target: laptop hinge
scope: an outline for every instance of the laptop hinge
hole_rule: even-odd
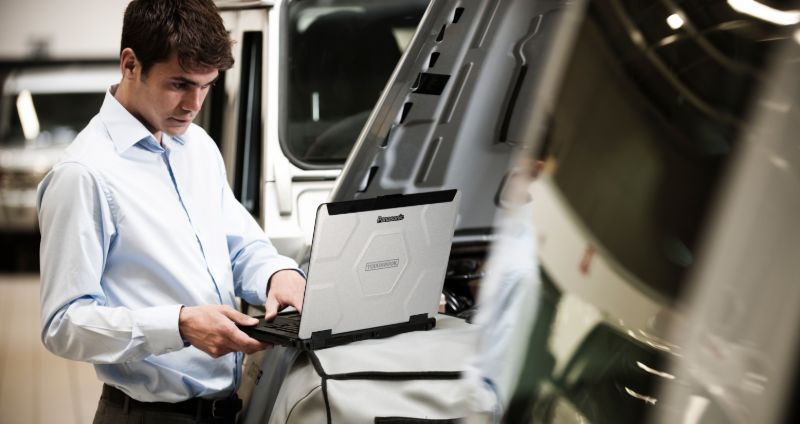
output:
[[[430,318],[425,314],[418,314],[410,317],[407,323],[394,324],[362,330],[340,333],[334,335],[330,329],[317,331],[313,332],[310,338],[304,341],[305,348],[315,350],[366,339],[388,337],[410,331],[429,330],[435,327],[436,323],[435,318]]]
[[[313,332],[310,338],[306,343],[308,344],[311,349],[320,349],[328,346],[329,342],[332,338],[332,330],[322,330]]]
[[[419,314],[410,316],[409,319],[409,323],[413,324],[426,322],[428,319],[428,315],[424,313],[425,314]]]

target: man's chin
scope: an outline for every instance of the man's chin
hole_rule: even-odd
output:
[[[184,124],[186,125],[175,126],[171,126],[167,128],[163,129],[165,133],[171,136],[179,136],[183,135],[187,131],[190,124]]]

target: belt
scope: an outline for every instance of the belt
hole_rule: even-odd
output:
[[[235,418],[236,414],[242,409],[242,401],[235,394],[233,397],[224,399],[213,399],[193,398],[183,401],[175,403],[163,402],[143,402],[132,398],[120,390],[104,383],[101,398],[117,406],[130,409],[141,409],[190,415],[200,419],[211,418]]]

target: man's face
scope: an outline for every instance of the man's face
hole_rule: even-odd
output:
[[[172,135],[182,135],[199,112],[210,87],[218,76],[218,69],[204,68],[185,70],[179,64],[175,55],[172,55],[168,61],[157,63],[152,66],[147,73],[143,75],[139,72],[132,82],[130,92],[133,109],[132,113],[159,139],[162,132]]]

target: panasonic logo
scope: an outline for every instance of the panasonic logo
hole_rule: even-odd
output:
[[[402,214],[398,214],[400,215],[390,216],[378,216],[377,218],[377,222],[378,224],[383,223],[396,221],[400,221],[404,219],[404,215]]]
[[[366,263],[365,271],[373,271],[390,268],[395,268],[399,266],[399,258],[395,258],[397,259],[382,260],[371,262]]]

